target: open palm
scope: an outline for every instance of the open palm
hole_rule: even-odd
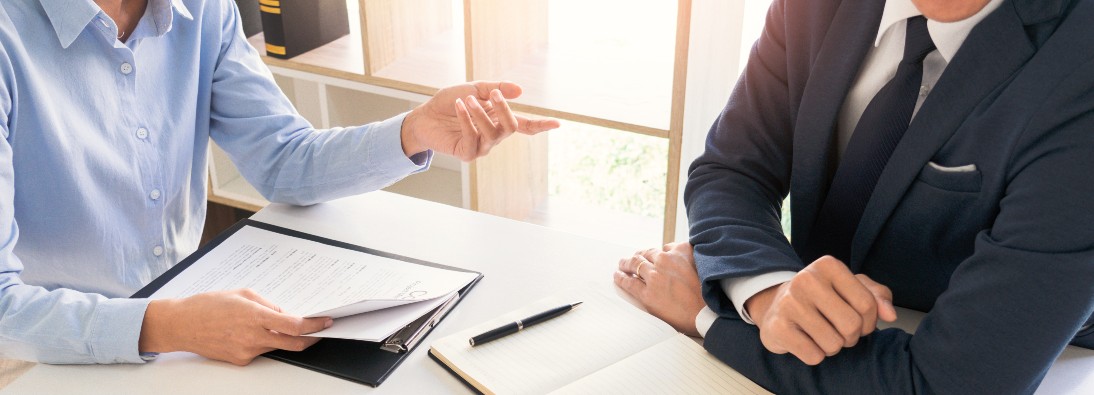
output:
[[[513,114],[506,100],[518,98],[523,91],[519,85],[509,82],[485,82],[481,81],[458,85],[442,89],[427,102],[418,107],[407,116],[403,125],[403,147],[408,156],[430,149],[454,156],[467,162],[487,154],[491,148],[515,132],[531,135],[559,127],[559,122],[555,120],[534,120]]]

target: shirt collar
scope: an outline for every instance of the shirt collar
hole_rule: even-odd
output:
[[[989,14],[1000,6],[1004,0],[991,0],[979,12],[963,20],[945,23],[928,19],[928,30],[937,49],[945,61],[949,62],[957,52],[972,29]],[[875,43],[875,47],[879,46],[884,35],[897,26],[907,26],[901,23],[912,17],[922,15],[911,0],[888,0],[886,2]]]
[[[67,48],[81,33],[92,20],[102,11],[92,0],[77,1],[67,0],[40,0],[44,10],[53,27],[62,47]],[[170,30],[173,17],[173,11],[186,19],[192,20],[193,16],[186,7],[182,0],[149,0],[149,6],[153,14],[157,32],[163,34]]]

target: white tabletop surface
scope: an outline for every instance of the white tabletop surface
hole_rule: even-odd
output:
[[[3,394],[53,394],[70,393],[243,394],[344,394],[365,392],[415,394],[468,393],[469,389],[427,356],[429,342],[487,320],[548,295],[580,285],[614,289],[610,278],[619,258],[649,246],[626,246],[614,245],[540,227],[384,192],[376,192],[309,207],[272,205],[256,214],[253,219],[350,243],[425,260],[480,271],[486,277],[380,387],[372,388],[260,357],[245,368],[212,361],[187,353],[162,354],[155,362],[143,365],[37,365],[3,390]],[[1038,393],[1094,393],[1094,351],[1069,346],[1047,375]],[[922,314],[902,310],[897,326],[911,330]]]

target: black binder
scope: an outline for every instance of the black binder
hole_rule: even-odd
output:
[[[348,12],[345,0],[259,0],[267,56],[285,59],[304,53],[349,34]]]
[[[245,37],[250,37],[263,31],[262,27],[261,14],[258,0],[235,0],[240,13],[241,23]]]
[[[375,387],[382,383],[421,341],[407,344],[406,351],[397,353],[383,350],[384,343],[343,339],[325,338],[304,351],[298,352],[279,350],[267,353],[263,356],[347,380]],[[424,325],[417,341],[424,337],[484,276],[480,273],[385,252],[321,237],[248,219],[240,221],[134,294],[131,298],[147,298],[242,227],[249,226],[329,245],[420,265],[478,274],[476,278],[458,292],[460,296],[448,306],[442,306],[434,319],[424,319],[417,323]]]

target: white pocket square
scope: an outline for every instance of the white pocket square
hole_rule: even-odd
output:
[[[960,166],[950,167],[942,166],[932,161],[927,163],[929,166],[939,171],[949,173],[962,173],[973,172],[977,170],[976,164],[971,164]]]

